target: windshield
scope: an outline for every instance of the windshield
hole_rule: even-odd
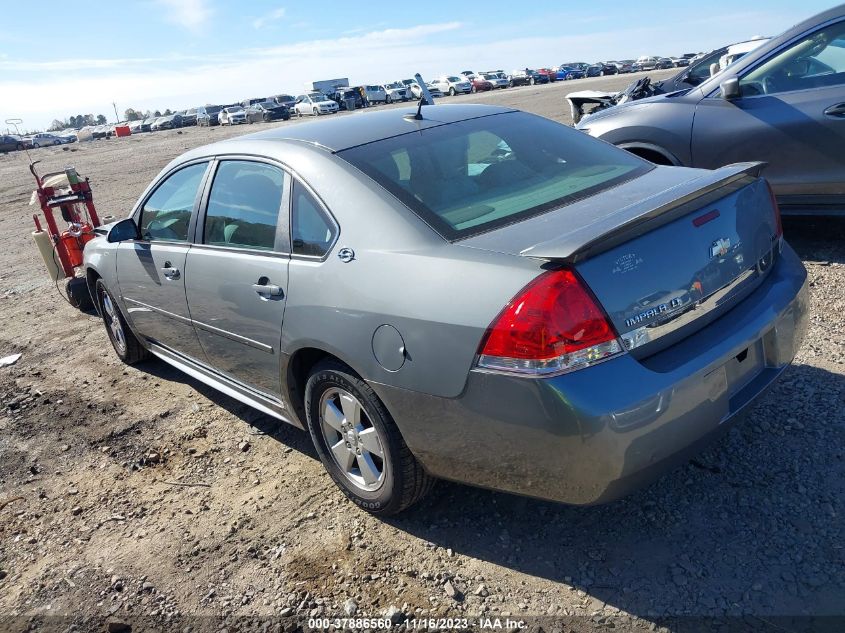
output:
[[[630,154],[545,118],[521,112],[511,112],[444,125],[375,142],[342,151],[338,155],[360,169],[394,195],[446,239],[459,239],[527,218],[591,195],[651,170],[653,166]]]
[[[326,100],[326,98],[322,93],[316,92],[318,93],[309,93],[308,95],[312,100],[317,101],[321,101]]]
[[[460,82],[464,80],[466,78],[460,78],[452,76],[446,78],[450,82]]]
[[[400,89],[404,88],[404,85],[397,82],[387,84],[386,87],[392,89]]]

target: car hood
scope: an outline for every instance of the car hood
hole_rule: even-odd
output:
[[[623,113],[628,113],[637,108],[643,108],[648,107],[654,104],[664,103],[667,99],[672,98],[677,99],[680,91],[663,94],[625,102],[591,114],[586,115],[574,126],[578,129],[588,128],[597,121],[605,120]],[[690,90],[686,94],[692,94],[695,90]]]

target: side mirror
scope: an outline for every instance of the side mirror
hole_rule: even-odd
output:
[[[137,240],[141,239],[139,228],[133,218],[129,217],[116,223],[110,230],[107,236],[107,242],[113,243],[131,240]]]
[[[721,97],[726,100],[732,100],[739,99],[741,96],[739,81],[737,78],[732,78],[726,80],[720,84],[720,89]]]

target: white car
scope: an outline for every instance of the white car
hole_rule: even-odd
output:
[[[66,141],[51,133],[38,133],[32,135],[31,139],[32,147],[35,148],[58,145],[62,144],[64,142],[69,142],[71,141]]]
[[[362,87],[366,96],[368,103],[372,104],[377,103],[387,103],[387,94],[381,85],[364,85]]]
[[[717,67],[711,66],[711,75],[715,74],[723,70],[732,63],[769,41],[770,38],[758,36],[746,41],[730,45],[727,51],[720,59]]]
[[[247,116],[245,110],[240,106],[225,107],[218,113],[218,121],[221,126],[224,125],[247,124]]]
[[[483,73],[479,76],[489,82],[493,84],[494,89],[498,88],[501,89],[507,88],[509,85],[509,81],[507,77],[504,73]]]
[[[464,76],[448,76],[444,75],[432,81],[431,84],[438,88],[444,94],[448,94],[451,96],[458,94],[467,94],[471,92],[471,83]]]
[[[409,91],[403,83],[397,82],[381,85],[379,87],[386,95],[385,102],[389,103],[401,101],[407,101],[411,96],[410,89]]]
[[[316,116],[338,112],[339,108],[338,104],[320,92],[312,92],[297,97],[294,108],[295,113],[300,117],[307,115],[312,115]]]

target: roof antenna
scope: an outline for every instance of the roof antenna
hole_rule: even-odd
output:
[[[421,97],[419,101],[417,110],[415,114],[407,114],[403,117],[409,120],[415,120],[419,121],[424,119],[421,112],[423,105],[434,105],[434,100],[426,84],[418,72],[414,77],[415,80],[420,87]]]
[[[423,120],[423,117],[421,113],[422,106],[426,104],[425,96],[421,96],[416,113],[412,115],[406,115],[407,118],[411,118],[415,120]]]

